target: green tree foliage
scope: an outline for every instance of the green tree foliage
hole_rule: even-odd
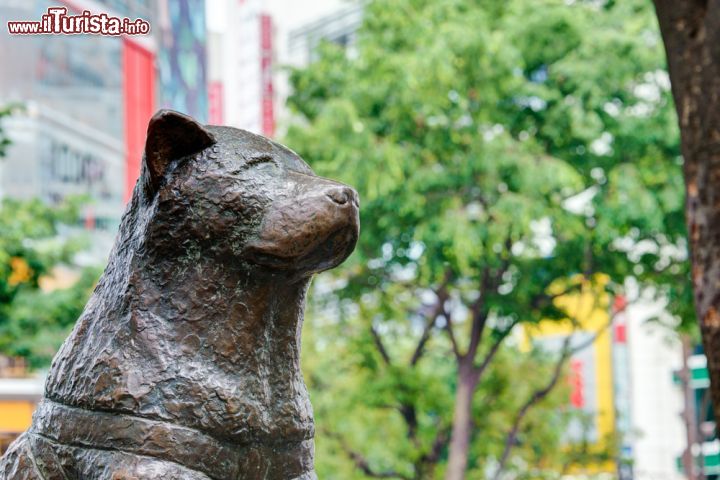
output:
[[[497,468],[506,434],[521,403],[548,382],[555,358],[535,352],[522,353],[513,341],[512,326],[568,316],[554,305],[551,286],[576,286],[606,274],[609,293],[619,292],[628,276],[655,286],[681,318],[689,306],[681,167],[677,133],[659,36],[650,3],[640,0],[620,2],[575,1],[375,0],[365,6],[364,21],[352,51],[324,43],[310,67],[292,71],[290,106],[301,119],[288,129],[287,140],[322,175],[340,179],[357,188],[361,197],[361,238],[356,252],[332,280],[318,285],[316,312],[324,321],[308,325],[304,359],[318,419],[318,470],[322,478],[439,478],[449,469],[448,478],[485,478]],[[528,472],[528,465],[544,465],[555,473],[571,454],[559,447],[568,415],[556,406],[564,404],[562,386],[537,404],[523,421],[507,468]],[[452,454],[463,422],[456,407],[463,383],[471,387],[469,447],[464,455]]]
[[[98,276],[97,268],[79,269],[80,276],[71,286],[45,291],[40,288],[40,280],[55,275],[54,268],[61,265],[71,265],[73,255],[86,245],[82,237],[59,231],[62,226],[75,226],[78,221],[78,199],[62,205],[51,207],[38,200],[23,201],[4,199],[0,205],[0,354],[26,357],[33,368],[46,367],[49,363],[81,312]]]
[[[0,158],[5,155],[6,150],[10,143],[10,141],[1,125],[0,126]],[[19,108],[17,105],[11,104],[13,105],[0,106],[0,122],[4,118],[9,116],[11,113]]]

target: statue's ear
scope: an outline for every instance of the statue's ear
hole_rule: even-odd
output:
[[[152,190],[156,190],[170,163],[176,160],[201,151],[216,142],[214,136],[193,118],[175,111],[162,109],[158,111],[151,119],[148,126],[144,158],[145,175],[147,175],[148,185]]]

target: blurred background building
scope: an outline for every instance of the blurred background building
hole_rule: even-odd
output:
[[[97,234],[101,240],[112,238],[124,208],[125,201],[139,171],[139,157],[144,139],[144,126],[155,107],[157,40],[153,37],[103,37],[95,35],[56,35],[50,40],[43,35],[11,36],[4,29],[0,34],[0,62],[13,68],[3,68],[0,74],[0,90],[3,104],[17,103],[21,109],[6,122],[7,133],[13,142],[3,163],[0,178],[0,194],[19,198],[39,197],[49,202],[57,202],[70,195],[89,195],[93,201],[84,213],[86,227],[109,235]],[[105,11],[113,15],[148,19],[153,23],[154,16],[149,2],[133,1],[84,2],[59,2],[75,13],[80,10]],[[48,8],[59,3],[43,0],[21,1],[0,1],[0,16],[5,19],[38,19]],[[101,241],[100,251],[107,250],[107,241]]]
[[[596,455],[615,442],[619,447],[619,458],[596,462],[583,470],[570,468],[569,472],[577,476],[604,473],[620,479],[677,480],[685,478],[675,459],[686,449],[687,442],[681,413],[684,409],[683,390],[673,381],[683,364],[682,347],[678,338],[668,327],[649,320],[662,314],[662,305],[642,298],[630,288],[634,300],[628,303],[625,297],[616,297],[611,305],[605,292],[587,292],[559,297],[558,302],[579,321],[576,326],[552,321],[543,322],[526,332],[532,343],[548,351],[559,353],[567,337],[571,335],[570,348],[574,350],[569,361],[569,390],[568,407],[579,414],[570,425],[565,439],[570,449],[585,449],[590,455]]]

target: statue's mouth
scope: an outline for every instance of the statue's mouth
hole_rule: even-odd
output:
[[[358,225],[354,222],[332,232],[323,240],[308,250],[299,255],[285,256],[278,252],[270,253],[265,251],[261,248],[251,246],[247,252],[247,258],[254,263],[276,270],[293,271],[300,271],[306,273],[315,273],[330,269],[342,263],[351,253],[354,249],[358,239],[359,231]]]

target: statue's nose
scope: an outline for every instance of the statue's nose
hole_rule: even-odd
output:
[[[342,185],[333,186],[325,193],[332,201],[340,205],[344,205],[350,202],[355,204],[357,207],[359,203],[357,192],[353,189],[349,187]]]

